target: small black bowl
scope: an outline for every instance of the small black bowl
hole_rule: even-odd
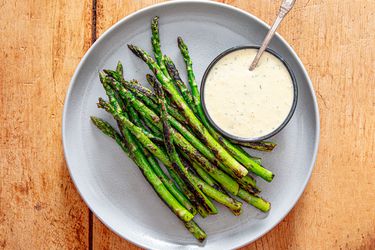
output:
[[[230,53],[238,50],[245,49],[259,49],[259,46],[239,46],[228,49],[220,54],[210,63],[203,76],[200,89],[200,92],[202,103],[203,108],[206,115],[214,127],[225,136],[234,140],[244,142],[252,142],[264,140],[269,138],[275,135],[281,131],[287,124],[290,120],[293,115],[296,108],[298,96],[298,91],[296,79],[294,74],[287,62],[278,54],[274,51],[267,48],[266,51],[270,53],[279,59],[286,67],[292,79],[293,86],[294,90],[293,103],[288,115],[281,125],[270,133],[266,135],[256,138],[246,138],[240,137],[230,134],[219,127],[213,120],[210,116],[207,110],[205,102],[205,85],[207,77],[210,71],[213,67],[221,58]],[[249,65],[251,63],[249,60]]]

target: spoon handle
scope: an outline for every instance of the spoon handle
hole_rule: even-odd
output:
[[[265,38],[252,63],[249,70],[253,70],[256,66],[257,65],[260,58],[263,53],[268,46],[281,22],[289,11],[292,9],[296,0],[283,0],[283,1],[280,7],[279,12],[271,28],[268,32]]]

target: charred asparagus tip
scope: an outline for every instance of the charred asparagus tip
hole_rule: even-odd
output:
[[[163,55],[165,61],[169,63],[173,63],[170,57],[166,55]]]
[[[116,139],[116,137],[120,137],[119,136],[115,130],[110,124],[103,120],[99,118],[94,116],[90,116],[90,118],[94,125],[105,134],[111,137],[111,138]]]
[[[111,75],[114,71],[113,70],[105,69],[104,68],[103,72],[108,75]]]
[[[144,51],[138,47],[131,44],[129,44],[127,45],[130,50],[138,57],[145,61],[147,61],[147,56],[146,58],[144,53],[143,53]]]
[[[183,39],[179,36],[178,35],[177,41],[179,46],[184,45],[184,43]]]
[[[134,46],[130,44],[127,45],[130,50],[135,54],[137,55],[137,52]]]
[[[153,75],[147,74],[146,77],[147,80],[152,87],[155,88],[156,83],[157,81],[155,77]]]
[[[90,116],[91,121],[97,126],[99,127],[101,123],[101,119],[98,118],[94,116]]]
[[[155,92],[159,99],[159,103],[161,101],[160,98],[164,99],[164,95],[161,84],[157,81],[154,81],[154,88]]]
[[[126,45],[128,46],[128,47],[132,52],[137,54],[138,52],[137,47],[131,44]]]
[[[159,18],[158,16],[154,16],[156,17],[152,18],[151,25],[151,30],[154,32],[160,32],[158,31],[159,29]]]
[[[100,108],[107,110],[109,109],[108,103],[102,98],[100,96],[97,104],[97,107]]]
[[[104,83],[105,82],[106,74],[105,72],[101,71],[99,73],[99,78],[101,83]]]

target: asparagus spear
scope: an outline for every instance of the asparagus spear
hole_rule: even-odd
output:
[[[221,169],[222,170],[236,180],[240,186],[242,188],[251,193],[256,194],[260,192],[261,191],[259,187],[256,184],[256,182],[254,178],[249,175],[240,178],[232,173],[229,169],[224,166],[223,168],[222,165],[218,165]]]
[[[185,227],[192,233],[195,238],[201,242],[202,242],[206,239],[207,235],[206,234],[197,224],[194,220],[191,220],[191,221],[184,223]]]
[[[172,78],[173,82],[175,85],[179,90],[182,96],[186,102],[193,111],[197,115],[197,111],[195,106],[193,102],[193,99],[187,87],[180,77],[179,73],[175,65],[172,60],[168,57],[167,56],[163,56],[163,60],[166,67],[171,78]]]
[[[126,154],[130,156],[129,147],[118,132],[107,122],[101,119],[94,116],[91,116],[90,118],[94,125],[99,129],[106,135],[110,137],[116,141],[116,142]]]
[[[162,58],[163,58],[163,56],[161,50],[160,40],[159,31],[159,23],[158,25],[159,18],[160,17],[156,16],[152,19],[151,25],[151,29],[152,33],[151,41],[153,48],[154,54],[156,61],[160,68],[167,77],[168,77],[168,73]]]
[[[200,104],[200,94],[198,88],[198,86],[195,80],[195,77],[192,66],[192,61],[189,54],[188,49],[181,37],[177,37],[178,46],[183,56],[184,61],[185,61],[188,78],[188,80],[190,87],[192,95],[194,106],[197,108]]]
[[[119,60],[116,67],[116,73],[117,71],[119,75],[120,73],[120,75],[123,79],[124,72],[123,74],[123,66],[121,62]]]
[[[231,140],[231,142],[240,146],[246,147],[260,151],[268,151],[268,152],[273,150],[277,145],[276,143],[271,142],[267,141],[251,142],[243,142]]]
[[[199,178],[193,174],[191,173],[192,179],[196,182],[199,187],[205,194],[213,199],[219,203],[220,203],[229,208],[236,216],[240,215],[242,206],[242,203],[235,200],[229,196],[219,191],[207,184]]]
[[[172,128],[172,133],[175,142],[180,149],[185,151],[192,157],[198,161],[212,176],[216,180],[225,187],[233,193],[237,195],[238,189],[238,184],[232,179],[227,175],[221,171],[215,166],[213,165],[203,156],[179,133]],[[130,102],[136,110],[144,117],[155,124],[162,131],[162,125],[158,116],[151,110],[146,107],[141,101],[137,99],[119,83],[115,81],[109,81],[111,85],[116,89],[122,98]],[[176,125],[172,117],[168,115],[168,120],[174,125]],[[186,137],[191,137],[190,135]]]
[[[224,148],[238,161],[244,166],[248,169],[268,182],[272,181],[274,174],[270,171],[266,169],[259,164],[250,157],[245,151],[241,151],[238,147],[234,145],[228,140],[218,133],[212,126],[205,115],[201,102],[199,93],[192,66],[192,61],[189,54],[188,48],[184,42],[181,37],[178,37],[178,45],[183,56],[185,62],[188,75],[188,78],[192,93],[194,103],[196,106],[197,111],[200,118],[205,127],[207,128],[212,136],[223,145]]]
[[[92,115],[91,119],[95,126],[108,136],[114,139],[127,155],[128,155],[134,160],[137,165],[140,164],[144,163],[141,158],[136,158],[135,154],[131,154],[129,150],[129,148],[134,148],[133,146],[129,147],[121,137],[111,125],[99,118],[93,117]],[[187,221],[187,222],[183,220],[185,226],[193,235],[196,238],[200,241],[204,241],[207,236],[205,232],[194,222],[194,220]],[[159,195],[163,200],[165,202],[164,198]],[[142,167],[143,169],[143,165],[142,165],[138,167]],[[150,184],[155,185],[153,184],[152,184],[149,180]],[[181,217],[176,214],[179,218]],[[147,166],[147,164],[144,165]]]
[[[162,55],[160,42],[159,29],[159,17],[155,16],[152,21],[151,24],[152,35],[151,40],[156,61],[156,62],[162,71],[165,76],[170,79],[171,79],[165,64],[164,58]],[[168,105],[169,104],[171,104],[170,98],[166,97]]]
[[[155,85],[155,91],[157,95],[161,111],[161,118],[163,126],[164,141],[167,152],[169,157],[172,162],[172,166],[176,169],[176,172],[180,173],[180,177],[185,180],[186,184],[190,186],[191,190],[195,195],[197,199],[205,208],[209,213],[215,214],[218,212],[216,207],[214,205],[204,194],[200,189],[197,184],[195,180],[182,163],[177,153],[173,143],[173,138],[171,135],[171,129],[170,125],[168,121],[168,112],[166,106],[164,95],[161,85],[157,82]]]
[[[166,67],[164,59],[164,56],[162,56],[160,41],[159,30],[159,17],[155,16],[152,21],[151,24],[152,35],[151,39],[154,55],[157,63],[163,73],[167,78],[171,79],[171,78]],[[170,98],[166,97],[168,105],[169,104],[171,104]]]
[[[233,170],[235,174],[242,177],[248,174],[248,170],[238,162],[217,142],[203,125],[200,120],[196,117],[191,109],[187,105],[174,86],[170,78],[164,75],[161,70],[159,66],[155,62],[146,52],[137,47],[133,45],[128,45],[129,49],[146,63],[163,86],[164,90],[166,91],[173,102],[184,116],[193,130],[214,152],[217,158],[225,165]]]
[[[258,157],[254,156],[253,156],[249,154],[241,147],[237,145],[235,145],[238,149],[238,150],[244,154],[246,154],[247,155],[257,163],[261,165],[262,163],[262,159]]]

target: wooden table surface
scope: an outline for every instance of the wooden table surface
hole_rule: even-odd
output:
[[[72,75],[81,58],[98,36],[123,17],[139,9],[161,1],[149,0],[46,0],[20,1],[0,1],[0,97],[0,143],[0,249],[136,249],[137,247],[117,236],[102,224],[88,209],[71,181],[64,159],[61,138],[61,120],[64,98]],[[293,12],[288,16],[279,31],[295,50],[305,65],[311,77],[317,95],[321,117],[321,139],[317,163],[305,192],[292,212],[268,234],[244,249],[375,249],[375,15],[375,0],[298,0]],[[270,23],[277,12],[279,0],[234,0],[224,2],[250,12]]]

